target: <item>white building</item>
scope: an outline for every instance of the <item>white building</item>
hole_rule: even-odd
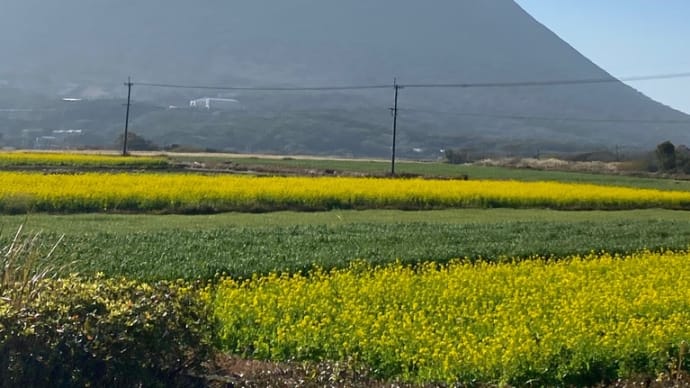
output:
[[[204,109],[209,110],[213,109],[224,110],[239,109],[240,105],[238,100],[229,98],[217,98],[206,97],[202,98],[196,99],[190,101],[189,104],[190,108]]]

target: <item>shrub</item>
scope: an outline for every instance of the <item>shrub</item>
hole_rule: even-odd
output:
[[[454,164],[461,164],[470,162],[469,153],[465,151],[456,149],[447,149],[443,152],[447,163]]]
[[[161,148],[150,140],[143,137],[133,132],[129,132],[127,135],[127,140],[128,150],[149,151],[156,151]],[[116,144],[119,149],[123,146],[124,139],[124,135],[119,135]]]
[[[210,358],[213,326],[209,324],[206,304],[202,297],[203,290],[200,286],[179,281],[150,284],[122,279],[107,279],[101,276],[88,280],[75,275],[64,279],[48,279],[49,267],[39,270],[44,260],[37,257],[38,235],[21,236],[21,227],[9,247],[0,249],[2,267],[0,292],[0,386],[85,386],[113,384],[117,386],[181,386],[200,385],[200,379],[191,377],[189,373],[202,373],[202,363]]]
[[[670,171],[676,168],[676,154],[675,147],[670,141],[666,141],[659,144],[656,149],[656,154],[660,169],[663,171]]]
[[[677,170],[686,174],[690,174],[690,149],[684,145],[680,145],[675,148],[676,162],[676,166]]]

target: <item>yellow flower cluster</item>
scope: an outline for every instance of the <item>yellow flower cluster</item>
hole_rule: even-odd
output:
[[[186,174],[107,174],[87,173],[78,175],[0,172],[0,211],[10,203],[17,202],[34,210],[83,211],[126,210],[202,211],[255,210],[321,210],[337,208],[384,208],[417,209],[460,207],[544,207],[564,209],[620,209],[658,207],[680,209],[690,208],[690,192],[670,191],[549,182],[483,181],[469,181],[328,177],[284,177],[210,176]]]
[[[624,257],[604,256],[572,257],[558,263],[537,259],[509,264],[467,264],[459,261],[443,267],[432,263],[412,268],[397,264],[376,269],[359,262],[344,270],[314,271],[309,276],[277,274],[240,281],[225,279],[218,284],[214,303],[215,313],[221,323],[221,340],[227,350],[260,358],[283,359],[347,359],[367,365],[384,375],[399,376],[412,381],[480,382],[524,384],[530,379],[539,385],[562,384],[582,385],[639,372],[657,373],[678,364],[678,352],[690,338],[690,253],[645,253]]]
[[[78,166],[101,167],[126,166],[163,166],[167,165],[167,159],[163,157],[131,156],[124,157],[115,155],[63,153],[37,152],[0,152],[0,166]]]

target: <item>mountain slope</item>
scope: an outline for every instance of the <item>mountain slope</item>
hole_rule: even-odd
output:
[[[121,82],[130,74],[137,80],[158,82],[255,86],[391,83],[394,76],[404,83],[455,82],[502,82],[611,77],[522,10],[513,0],[437,0],[431,3],[414,0],[290,0],[207,0],[202,3],[176,0],[119,1],[111,0],[64,0],[56,3],[33,0],[5,0],[0,18],[0,44],[7,54],[0,63],[0,77],[13,85],[59,95],[81,93],[88,97],[121,97],[124,91]],[[402,153],[421,147],[429,155],[444,147],[529,153],[538,150],[584,149],[620,145],[630,148],[649,148],[666,139],[687,144],[686,124],[641,123],[636,121],[690,120],[689,116],[657,103],[620,82],[610,84],[442,90],[410,89],[401,90],[400,140]],[[243,103],[244,111],[204,118],[193,112],[155,112],[145,117],[135,115],[133,127],[162,143],[186,143],[249,151],[330,153],[385,155],[389,147],[391,90],[349,93],[303,94],[231,94]],[[134,95],[165,107],[206,95],[228,95],[204,90],[165,90],[137,87]],[[629,122],[607,122],[602,119],[625,120]]]

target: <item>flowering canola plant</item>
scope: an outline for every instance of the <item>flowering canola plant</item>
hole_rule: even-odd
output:
[[[384,376],[397,376],[410,381],[480,382],[522,384],[530,380],[541,385],[590,385],[608,378],[625,377],[635,373],[659,373],[688,368],[686,353],[690,334],[690,253],[643,253],[624,257],[608,255],[572,257],[558,263],[537,259],[509,264],[466,263],[459,261],[442,266],[431,263],[412,268],[398,264],[375,268],[363,263],[356,263],[347,269],[324,271],[316,270],[307,275],[275,274],[244,280],[223,279],[218,285],[212,303],[221,325],[220,338],[225,350],[253,357],[270,359],[347,360],[366,365]]]
[[[187,174],[121,173],[50,174],[19,172],[0,172],[0,211],[104,211],[117,210],[140,211],[171,211],[192,212],[276,210],[324,210],[338,208],[353,209],[376,208],[420,209],[463,207],[545,207],[563,209],[624,209],[657,207],[679,209],[690,209],[690,192],[644,189],[551,182],[490,181],[486,180],[468,181],[332,177],[267,177]]]
[[[163,167],[167,165],[167,160],[165,157],[131,156],[126,157],[113,155],[91,154],[63,153],[39,152],[0,152],[0,166],[71,166],[108,167],[142,166],[157,167]]]

